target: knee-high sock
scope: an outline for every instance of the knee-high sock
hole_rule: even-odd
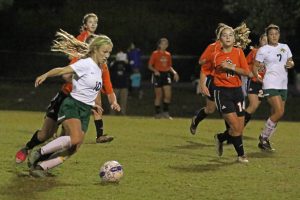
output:
[[[266,121],[265,126],[261,134],[261,136],[265,139],[269,139],[274,133],[276,129],[277,123],[275,123],[268,118],[267,123]]]
[[[61,150],[65,148],[70,148],[71,146],[71,140],[70,136],[61,136],[50,142],[41,148],[41,154],[43,155],[55,152]]]
[[[202,108],[197,112],[195,120],[195,124],[198,125],[202,120],[208,116],[205,112],[205,108],[204,107]]]
[[[95,126],[96,128],[97,138],[103,135],[103,120],[101,119],[97,120],[94,120]]]
[[[253,116],[251,114],[245,111],[245,116],[244,125],[245,127],[250,120],[251,120],[251,116]]]
[[[231,140],[234,147],[238,155],[238,156],[242,156],[244,155],[244,151],[242,137],[241,135],[239,136],[231,136]]]
[[[26,144],[26,148],[31,150],[32,149],[36,146],[44,142],[45,141],[40,141],[38,138],[38,134],[39,130],[37,130],[33,135],[30,141]]]
[[[64,157],[57,157],[55,158],[41,162],[39,165],[44,169],[42,170],[48,170],[53,168],[63,163],[66,158]]]

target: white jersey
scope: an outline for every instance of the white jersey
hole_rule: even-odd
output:
[[[276,46],[266,45],[260,48],[259,49],[256,55],[256,60],[265,64],[266,70],[263,81],[263,89],[287,89],[288,81],[288,74],[285,65],[287,62],[288,58],[292,58],[292,54],[288,46],[289,45],[278,43],[278,45]]]
[[[78,61],[70,65],[73,70],[74,70],[75,74],[75,75],[72,80],[73,88],[72,87],[72,92],[70,94],[73,98],[83,103],[90,105],[95,105],[95,100],[97,96],[99,90],[101,89],[102,85],[102,72],[101,70],[95,62],[90,58],[84,58],[86,59],[81,59]]]

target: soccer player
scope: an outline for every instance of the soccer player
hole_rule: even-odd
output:
[[[247,93],[249,104],[247,108],[245,110],[245,126],[250,120],[252,115],[257,109],[261,103],[261,99],[263,96],[262,84],[255,76],[248,80],[247,89]],[[266,34],[262,34],[259,39],[259,43],[258,48],[253,47],[249,54],[246,57],[249,66],[251,71],[253,71],[253,64],[255,60],[255,57],[259,48],[267,44],[267,38]],[[260,76],[263,77],[265,72],[265,67],[262,63],[262,65],[260,65],[259,72],[258,70]]]
[[[243,163],[248,163],[248,159],[245,155],[243,145],[242,136],[244,125],[244,98],[241,86],[241,80],[240,75],[248,76],[251,74],[244,54],[241,48],[235,48],[234,45],[235,40],[234,31],[230,26],[225,26],[220,29],[219,36],[222,46],[221,50],[214,53],[213,58],[214,78],[214,83],[216,88],[214,92],[216,106],[218,110],[229,125],[230,129],[226,132],[214,135],[218,155],[222,157],[223,151],[223,141],[230,139],[237,153],[237,161]]]
[[[155,110],[155,118],[160,118],[173,119],[169,114],[169,105],[171,101],[171,97],[172,93],[171,88],[172,79],[171,74],[172,73],[176,82],[179,80],[179,76],[177,72],[172,68],[172,62],[171,53],[166,50],[169,44],[167,38],[161,38],[158,43],[158,47],[157,50],[153,51],[148,64],[148,68],[153,72],[152,77],[152,81],[155,88],[155,98],[154,102]],[[163,99],[163,111],[161,114],[160,106]]]
[[[294,68],[294,63],[292,58],[292,54],[287,44],[279,43],[280,35],[280,28],[276,25],[270,24],[265,30],[268,40],[268,44],[260,48],[257,53],[254,64],[255,75],[257,79],[263,83],[263,87],[264,97],[266,97],[269,104],[271,108],[271,114],[267,120],[264,128],[262,132],[259,137],[259,142],[258,147],[263,150],[270,151],[275,151],[271,146],[269,139],[272,136],[276,129],[277,124],[283,115],[284,114],[285,104],[287,97],[288,73],[288,69]],[[258,71],[262,63],[265,65],[266,70],[265,74],[263,78],[259,76]]]
[[[197,111],[195,115],[192,118],[192,120],[190,126],[190,131],[193,136],[196,132],[196,131],[198,124],[210,114],[214,113],[216,108],[216,106],[214,100],[214,90],[213,75],[212,60],[211,56],[217,51],[221,51],[221,44],[218,37],[220,28],[221,28],[227,25],[220,23],[219,23],[217,28],[215,32],[216,36],[217,37],[216,42],[209,44],[205,50],[202,54],[199,59],[199,65],[201,65],[201,69],[199,85],[198,84],[199,90],[206,98],[206,106]]]
[[[58,119],[63,125],[66,135],[57,138],[37,150],[32,151],[28,159],[28,163],[30,168],[30,172],[33,176],[42,177],[46,175],[46,171],[64,162],[64,160],[76,152],[82,143],[87,130],[91,112],[97,112],[99,113],[103,111],[99,105],[95,104],[96,98],[99,98],[99,93],[103,84],[102,79],[102,71],[112,50],[113,44],[109,37],[102,35],[95,38],[88,47],[82,42],[77,43],[75,38],[69,38],[71,46],[64,46],[66,43],[61,42],[61,51],[69,55],[73,55],[74,49],[82,50],[81,54],[84,54],[83,58],[76,62],[65,67],[55,68],[36,78],[35,85],[37,87],[45,81],[49,77],[59,76],[65,74],[74,74],[72,81],[73,89],[69,96],[64,99],[59,109]],[[50,157],[44,161],[41,159],[46,156],[50,155]],[[112,109],[119,109],[118,105],[113,105]]]
[[[72,90],[72,85],[71,81],[73,76],[69,74],[66,74],[61,77],[66,81],[61,88],[61,89],[53,98],[48,106],[46,114],[41,130],[36,130],[30,140],[26,143],[25,147],[22,147],[16,154],[16,162],[21,163],[25,161],[30,150],[52,137],[56,132],[58,128],[57,119],[59,108],[63,100],[69,95]],[[90,13],[84,16],[83,20],[83,24],[81,28],[81,34],[77,38],[79,41],[86,42],[88,38],[92,39],[95,31],[97,27],[98,19],[97,15]],[[96,138],[96,143],[100,143],[109,142],[113,140],[113,136],[108,136],[103,134],[103,128],[102,113],[93,113],[94,121],[96,128],[97,137]],[[116,100],[115,95],[113,91],[108,68],[104,66],[102,76],[104,85],[103,88],[104,93],[108,95],[109,103],[117,103]],[[70,65],[79,59],[74,55],[69,57],[72,58]]]

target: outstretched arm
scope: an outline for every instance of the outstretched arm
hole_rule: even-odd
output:
[[[59,76],[65,74],[70,73],[74,73],[74,70],[70,67],[72,66],[67,66],[65,67],[59,68],[55,68],[50,70],[44,74],[40,76],[37,77],[35,81],[35,87],[37,87],[41,84],[49,77]]]

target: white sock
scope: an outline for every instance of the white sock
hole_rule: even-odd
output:
[[[53,168],[63,163],[65,159],[64,157],[56,157],[56,158],[49,160],[44,161],[39,164],[43,169],[44,170],[48,170]]]
[[[65,148],[70,148],[71,146],[71,140],[70,136],[61,136],[50,142],[41,148],[41,154],[44,155],[55,152],[61,150]]]
[[[261,134],[261,136],[265,139],[269,139],[274,132],[275,132],[277,123],[275,123],[268,118],[267,123],[266,121],[265,126]]]

